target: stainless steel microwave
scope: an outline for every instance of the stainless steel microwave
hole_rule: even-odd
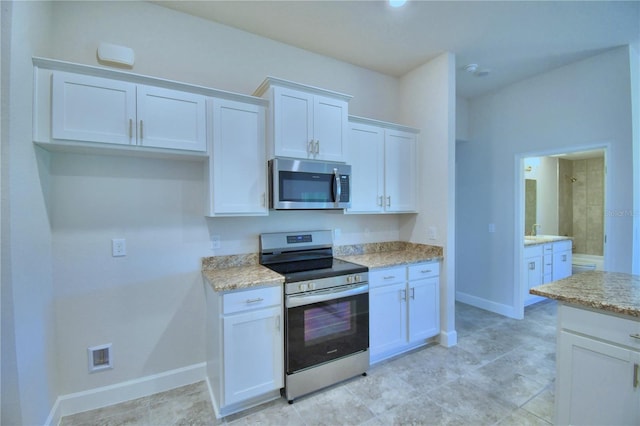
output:
[[[310,161],[282,158],[276,158],[269,161],[270,201],[270,208],[278,210],[299,209],[342,209],[350,207],[350,190],[351,166],[341,163]]]

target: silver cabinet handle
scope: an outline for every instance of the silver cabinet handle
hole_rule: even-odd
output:
[[[430,273],[433,271],[431,270],[422,270],[419,272],[424,273]]]
[[[636,333],[634,334],[630,334],[630,338],[631,337],[635,339],[639,339],[640,341],[640,333]]]
[[[393,279],[396,277],[394,276],[384,276],[383,279],[386,280]]]
[[[266,195],[263,191],[262,196],[262,200],[261,204],[263,208],[264,207],[266,206]]]
[[[640,368],[639,364],[635,363],[634,366],[633,381],[633,385],[634,389],[639,387],[640,382],[639,374]]]
[[[415,287],[413,287],[409,290],[411,290],[411,296],[410,294],[411,299],[415,300]]]
[[[131,140],[133,136],[132,130],[133,132],[133,124],[132,119],[129,119],[129,136]]]
[[[280,331],[280,315],[277,315],[275,319],[276,325],[276,330],[279,331]]]
[[[535,267],[535,262],[529,262],[528,266],[529,270],[533,270],[537,269]]]
[[[314,143],[313,139],[309,141],[307,149],[308,149],[308,154],[314,155]]]
[[[390,196],[385,197],[387,198],[387,207],[390,207],[391,205]]]
[[[567,255],[565,254],[566,255],[562,255],[562,261],[565,262],[567,261]]]
[[[319,140],[316,140],[315,147],[315,153],[317,156],[320,152],[319,147]]]
[[[401,295],[401,299],[402,301],[406,301],[406,290],[404,289],[402,290],[400,290]]]
[[[260,302],[264,300],[263,298],[257,298],[253,299],[247,299],[246,302],[247,304],[256,303]]]
[[[140,120],[140,138],[142,141],[143,137],[143,120]]]
[[[382,207],[383,205],[383,196],[379,196],[378,199],[378,205]]]

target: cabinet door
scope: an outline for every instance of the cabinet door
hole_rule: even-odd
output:
[[[409,212],[416,211],[417,205],[417,170],[416,161],[417,155],[416,148],[416,136],[410,133],[398,131],[393,131],[387,130],[385,136],[385,207],[386,211],[395,212]]]
[[[137,88],[137,110],[138,124],[137,128],[138,144],[144,146],[206,152],[206,116],[205,97],[201,95],[155,87],[140,85]]]
[[[429,338],[439,334],[439,277],[410,281],[408,285],[409,317],[409,341],[412,342]]]
[[[640,353],[619,346],[581,336],[561,330],[558,341],[558,355],[556,401],[555,405],[556,415],[555,424],[640,425],[640,389],[637,384],[637,366],[640,361]]]
[[[136,96],[135,85],[120,81],[63,72],[54,72],[52,82],[52,139],[119,144],[135,144]]]
[[[281,307],[273,307],[223,317],[224,344],[224,406],[238,402],[281,388],[283,384],[283,335],[281,325]]]
[[[347,146],[347,163],[352,166],[351,197],[351,207],[348,212],[383,212],[384,170],[384,129],[377,127],[363,124],[353,123],[350,126],[350,131]]]
[[[572,250],[564,250],[566,251],[554,252],[553,257],[553,267],[552,280],[554,281],[562,279],[568,277],[572,275]]]
[[[268,211],[266,197],[266,177],[265,128],[265,112],[262,106],[214,98],[211,103],[212,113],[213,148],[210,160],[210,215],[266,215]]]
[[[307,93],[289,89],[273,87],[273,114],[274,150],[275,156],[299,158],[314,158],[315,147],[313,143],[313,96]]]
[[[369,298],[370,338],[370,356],[373,362],[377,361],[380,356],[386,353],[391,352],[407,344],[407,337],[406,284],[403,280],[403,282],[386,286],[373,288],[370,289]]]
[[[340,162],[345,160],[344,146],[348,129],[348,106],[347,102],[316,95],[314,95],[313,114],[314,122],[313,126],[314,140],[314,158],[319,160],[334,161]]]
[[[543,256],[537,256],[533,257],[525,258],[525,266],[526,281],[527,285],[525,290],[524,301],[525,306],[542,300],[543,298],[529,293],[529,289],[543,284]]]

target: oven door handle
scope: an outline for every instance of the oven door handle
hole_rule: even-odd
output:
[[[292,295],[286,296],[286,307],[290,308],[312,304],[355,295],[363,294],[368,292],[369,288],[368,284],[351,286],[337,291],[333,288],[329,291],[321,291],[310,294]]]

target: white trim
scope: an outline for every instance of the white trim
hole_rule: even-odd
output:
[[[482,309],[512,318],[519,319],[516,315],[517,313],[513,306],[497,303],[493,301],[457,291],[456,294],[456,301],[458,301]]]
[[[59,396],[56,401],[44,425],[57,425],[62,417],[119,403],[155,394],[201,381],[206,380],[206,363],[203,362],[153,375],[75,393]]]
[[[454,330],[450,332],[445,331],[441,331],[440,335],[439,336],[439,343],[443,346],[449,348],[457,345],[458,339],[456,330]]]

